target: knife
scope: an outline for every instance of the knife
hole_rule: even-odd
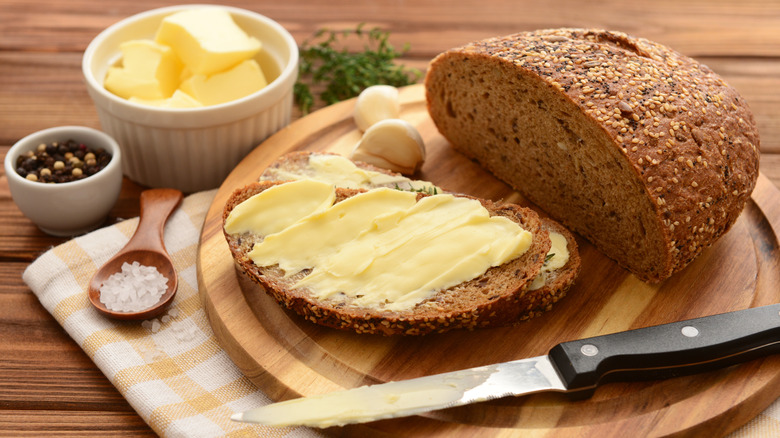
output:
[[[780,303],[699,318],[561,343],[553,347],[547,355],[406,380],[366,386],[271,404],[233,415],[232,420],[275,426],[301,425],[324,428],[420,414],[425,412],[510,396],[518,396],[547,391],[572,393],[587,397],[593,392],[598,384],[616,380],[659,379],[712,370],[743,362],[755,358],[780,352]]]

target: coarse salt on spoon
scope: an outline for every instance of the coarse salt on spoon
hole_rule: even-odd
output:
[[[90,302],[101,313],[111,318],[126,320],[138,320],[152,318],[162,313],[172,301],[178,286],[178,277],[172,262],[165,248],[163,237],[164,226],[168,218],[182,199],[183,195],[181,191],[173,189],[151,189],[140,193],[140,218],[136,231],[126,245],[94,274],[90,282],[88,292]],[[140,311],[121,311],[109,309],[100,299],[102,285],[113,275],[122,272],[123,263],[133,264],[134,262],[147,267],[154,267],[167,281],[167,288],[156,303]]]

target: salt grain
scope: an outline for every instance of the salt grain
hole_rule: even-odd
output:
[[[167,278],[160,273],[154,266],[144,266],[137,262],[130,264],[124,262],[120,272],[111,275],[100,287],[100,301],[110,310],[122,312],[132,312],[145,310],[157,303],[167,289]]]

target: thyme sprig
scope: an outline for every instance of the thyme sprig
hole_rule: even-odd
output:
[[[401,187],[398,183],[394,183],[394,187],[396,190],[413,192],[416,193],[421,193],[429,195],[435,195],[439,194],[437,186],[425,186],[417,188],[410,186],[409,188],[405,188]]]
[[[389,42],[389,32],[378,28],[364,29],[364,23],[353,29],[338,30],[320,29],[300,46],[299,78],[294,87],[295,101],[300,107],[303,114],[307,114],[316,101],[312,89],[324,85],[324,89],[319,95],[320,99],[328,105],[357,96],[366,88],[372,85],[389,85],[398,87],[413,84],[423,75],[419,70],[397,64],[393,61],[408,52],[409,44],[404,45],[402,50],[396,50]],[[350,38],[357,38],[364,42],[362,51],[350,52],[344,44]]]

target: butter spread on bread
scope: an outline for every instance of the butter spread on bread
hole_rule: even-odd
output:
[[[305,287],[315,299],[349,299],[353,305],[398,310],[407,309],[443,290],[484,274],[491,267],[502,265],[526,252],[531,244],[531,233],[521,228],[516,222],[501,216],[491,216],[478,200],[445,194],[427,196],[419,199],[415,193],[381,188],[357,194],[322,210],[306,213],[307,209],[297,209],[287,215],[290,225],[272,234],[266,231],[277,228],[277,220],[264,213],[269,209],[283,209],[289,202],[297,206],[302,203],[296,198],[311,199],[310,206],[319,206],[324,201],[335,199],[335,186],[312,180],[301,180],[274,186],[237,205],[228,217],[226,223],[243,222],[246,217],[269,219],[270,224],[258,223],[249,232],[265,235],[264,240],[255,244],[247,255],[258,267],[278,265],[288,277],[305,270],[310,271],[294,284],[293,288]],[[327,188],[334,194],[330,197],[321,193]],[[247,202],[253,204],[251,209],[241,209]]]
[[[412,180],[397,173],[389,172],[370,166],[359,167],[353,161],[339,155],[331,154],[320,154],[294,153],[288,155],[286,160],[280,161],[266,169],[262,176],[263,180],[275,180],[284,181],[288,180],[311,179],[330,183],[339,187],[352,188],[365,188],[388,187],[430,193],[441,192],[438,188],[430,182],[418,180]]]
[[[708,67],[657,43],[618,32],[581,29],[551,29],[488,39],[443,52],[432,61],[425,80],[428,110],[439,131],[455,147],[520,192],[559,221],[591,241],[601,251],[641,279],[651,282],[662,281],[686,266],[733,225],[750,196],[758,176],[759,138],[754,118],[744,98]]]
[[[555,271],[564,267],[569,260],[570,254],[566,237],[562,233],[549,231],[549,235],[551,242],[551,247],[545,259],[545,262],[540,273],[534,280],[529,287],[530,290],[537,290],[544,286],[550,273]]]
[[[369,189],[380,187],[387,187],[431,194],[442,193],[442,189],[427,181],[415,180],[406,177],[361,161],[353,161],[337,154],[320,152],[302,152],[287,153],[273,162],[262,174],[259,179],[269,181],[280,180],[295,180],[305,178],[311,178],[332,183],[338,186]],[[526,319],[550,309],[552,304],[564,296],[576,280],[581,266],[576,239],[569,230],[551,218],[542,218],[542,229],[566,238],[566,261],[563,262],[563,250],[558,250],[557,257],[552,250],[547,255],[543,270],[534,280],[533,287],[528,289],[534,291],[533,298],[534,302],[519,319]]]
[[[553,304],[567,293],[579,273],[580,263],[576,240],[568,230],[553,220],[540,217],[532,210],[512,204],[505,204],[458,195],[453,196],[479,202],[491,216],[509,219],[531,235],[530,247],[519,256],[472,279],[438,291],[407,309],[394,310],[374,305],[361,305],[342,293],[330,298],[317,297],[299,282],[312,272],[305,266],[318,264],[310,260],[330,259],[332,239],[340,239],[329,231],[318,233],[317,237],[307,238],[308,232],[297,237],[298,241],[289,241],[294,248],[302,248],[307,240],[311,248],[289,251],[296,260],[289,259],[270,266],[259,266],[249,255],[268,238],[265,256],[274,257],[275,249],[286,241],[242,229],[228,227],[229,217],[239,204],[285,182],[315,179],[323,167],[347,169],[347,173],[382,173],[393,182],[386,186],[373,186],[370,178],[362,180],[356,189],[354,180],[347,179],[348,187],[340,187],[327,176],[325,183],[336,186],[334,207],[356,196],[371,193],[377,201],[391,192],[395,202],[413,195],[415,203],[433,193],[442,193],[440,189],[425,181],[413,181],[383,169],[328,153],[292,152],[278,158],[263,171],[259,181],[236,190],[226,203],[223,214],[225,237],[238,268],[283,306],[320,325],[363,333],[416,335],[460,329],[468,329],[516,324],[549,310]],[[546,274],[542,287],[532,290],[528,287],[539,274],[551,251],[550,231],[565,236],[569,258],[565,265]],[[396,278],[404,275],[400,267],[395,267],[391,275]],[[319,227],[308,223],[306,227]],[[394,189],[375,190],[382,187]]]
[[[530,247],[519,256],[499,266],[489,268],[484,274],[446,289],[442,289],[408,309],[393,310],[377,306],[362,306],[345,296],[322,300],[313,294],[308,287],[295,287],[310,271],[306,270],[290,275],[277,265],[261,266],[254,263],[248,255],[266,236],[251,232],[233,233],[225,232],[227,243],[238,268],[283,306],[320,325],[363,333],[419,335],[435,332],[512,324],[540,313],[549,305],[549,296],[526,292],[526,287],[540,271],[550,247],[550,240],[539,216],[533,210],[510,204],[497,204],[487,200],[478,200],[491,215],[504,217],[518,224],[532,235]],[[259,181],[236,190],[229,198],[223,211],[223,228],[231,211],[244,201],[282,183],[277,181]],[[336,187],[336,204],[366,191],[363,189],[352,189]],[[405,272],[395,269],[393,273],[399,280]],[[428,196],[421,193],[414,193],[416,200]]]
[[[225,231],[230,234],[252,232],[267,235],[279,232],[288,227],[300,218],[325,210],[334,202],[335,195],[330,184],[310,184],[304,179],[285,186],[285,190],[269,190],[252,197],[233,208],[224,225]]]

